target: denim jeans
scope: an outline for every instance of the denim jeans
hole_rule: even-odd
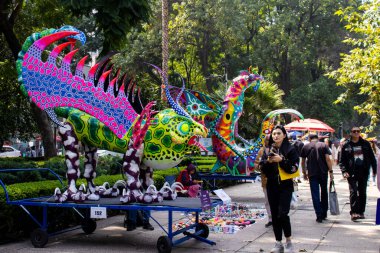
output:
[[[328,188],[327,184],[328,178],[328,174],[324,175],[314,176],[309,178],[311,194],[314,208],[317,218],[323,218],[327,217],[328,203]]]
[[[133,223],[136,224],[137,218],[137,212],[139,211],[135,210],[129,210],[128,213],[128,221]],[[144,210],[146,211],[141,211],[143,216],[143,224],[149,223],[150,214],[150,210]]]

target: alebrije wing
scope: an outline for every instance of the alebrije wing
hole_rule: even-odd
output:
[[[124,89],[124,85],[121,86],[117,96],[114,95],[114,88],[118,75],[109,82],[108,91],[104,91],[104,81],[111,76],[112,69],[100,73],[98,82],[94,81],[99,64],[94,65],[89,71],[86,78],[83,77],[83,68],[87,57],[83,58],[78,62],[74,76],[71,71],[71,62],[78,49],[72,50],[62,58],[61,66],[57,66],[57,57],[65,47],[69,46],[73,47],[72,39],[83,38],[77,30],[70,30],[67,26],[65,29],[56,31],[33,42],[24,54],[22,58],[21,69],[21,78],[19,78],[28,95],[31,99],[38,107],[51,113],[51,108],[64,107],[73,107],[92,115],[106,125],[120,138],[125,135],[138,115],[133,109],[125,95]],[[57,45],[51,52],[46,62],[41,59],[42,53],[47,46],[66,38],[70,42]]]

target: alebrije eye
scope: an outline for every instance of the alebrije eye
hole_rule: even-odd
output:
[[[177,128],[177,130],[181,133],[179,134],[186,135],[189,133],[190,129],[190,127],[188,123],[187,122],[183,122],[179,124]]]

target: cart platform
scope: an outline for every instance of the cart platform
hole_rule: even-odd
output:
[[[173,246],[177,245],[192,238],[211,245],[215,245],[216,243],[207,239],[209,232],[208,226],[199,222],[199,214],[202,210],[201,202],[199,198],[182,198],[180,197],[175,200],[164,200],[164,202],[147,204],[137,203],[124,204],[120,202],[119,197],[113,198],[102,198],[98,201],[70,202],[58,203],[54,201],[54,196],[49,196],[10,201],[6,186],[0,179],[0,185],[4,188],[6,199],[6,203],[10,205],[20,206],[39,227],[32,232],[31,239],[33,245],[40,248],[45,246],[48,242],[49,237],[69,230],[66,230],[48,234],[48,208],[72,208],[82,219],[82,229],[87,234],[93,233],[96,228],[96,221],[89,216],[91,208],[102,208],[119,210],[168,211],[168,229],[164,228],[157,220],[151,217],[167,235],[159,237],[157,243],[157,248],[159,252],[166,253],[170,253]],[[173,211],[186,212],[194,212],[196,220],[194,224],[182,229],[175,231],[172,230],[173,224]],[[42,222],[35,218],[28,209],[34,207],[42,207]],[[62,180],[54,172],[49,169],[20,169],[12,170],[8,169],[4,170],[0,169],[0,173],[16,171],[48,170],[58,177],[62,184]],[[215,206],[222,203],[220,200],[212,199],[212,205]],[[178,240],[173,237],[183,235]]]

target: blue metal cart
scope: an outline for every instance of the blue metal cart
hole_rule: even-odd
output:
[[[257,178],[260,174],[258,173],[254,173],[250,175],[242,175],[240,176],[232,175],[228,173],[200,173],[202,172],[198,173],[200,179],[202,179],[206,184],[210,186],[211,190],[214,190],[219,189],[217,184],[217,180],[243,181],[248,180],[256,180]]]
[[[31,233],[31,241],[34,247],[44,247],[48,242],[48,237],[61,233],[68,231],[68,230],[61,231],[49,234],[47,231],[49,223],[47,211],[49,207],[62,208],[72,208],[82,219],[82,229],[86,234],[90,234],[96,230],[96,221],[88,216],[88,211],[84,216],[80,210],[83,210],[100,207],[116,210],[143,210],[168,211],[168,229],[166,229],[155,219],[151,217],[167,235],[159,237],[157,241],[157,248],[160,253],[171,253],[172,247],[192,238],[211,245],[217,244],[207,238],[209,234],[209,229],[206,224],[199,223],[199,214],[202,210],[200,199],[194,198],[178,198],[173,201],[164,201],[160,203],[147,204],[121,204],[118,198],[104,198],[97,201],[87,201],[80,203],[69,202],[61,203],[55,203],[53,196],[45,197],[41,197],[18,200],[10,200],[6,186],[0,178],[0,184],[3,188],[5,193],[6,203],[10,205],[20,206],[39,227]],[[173,231],[173,212],[177,211],[182,212],[194,212],[196,220],[194,224],[179,230]],[[51,170],[46,168],[40,169],[0,169],[0,173],[24,171],[48,171],[57,177],[63,188],[64,184],[58,175]],[[42,221],[39,221],[28,209],[28,207],[42,207]],[[222,203],[218,200],[213,200],[213,206]],[[182,234],[181,238],[175,239],[173,238]]]

